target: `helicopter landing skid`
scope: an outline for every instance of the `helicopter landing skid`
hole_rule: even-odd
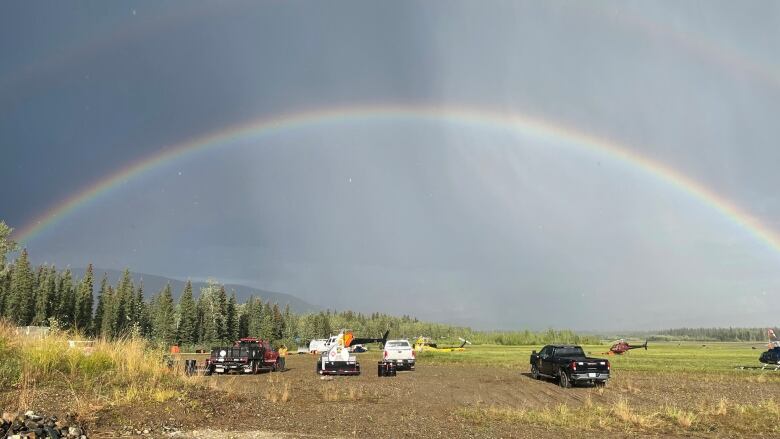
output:
[[[736,366],[735,369],[738,370],[761,370],[776,371],[780,371],[780,363],[776,364],[764,364],[761,366]]]

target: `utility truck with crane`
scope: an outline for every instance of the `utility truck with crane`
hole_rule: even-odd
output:
[[[381,338],[355,338],[351,330],[341,330],[338,335],[331,337],[325,350],[321,352],[316,368],[317,373],[321,375],[360,375],[360,365],[356,356],[351,353],[349,349],[352,345],[378,342],[384,345],[390,332],[387,330]]]

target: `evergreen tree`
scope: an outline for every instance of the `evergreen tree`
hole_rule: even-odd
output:
[[[272,340],[279,340],[283,338],[284,332],[284,320],[282,315],[279,309],[278,304],[274,303],[271,314],[272,316],[273,327],[271,337]]]
[[[0,220],[0,277],[8,274],[9,267],[6,264],[8,254],[17,250],[17,244],[13,241],[9,239],[11,232],[12,234],[13,229],[6,225],[4,221]]]
[[[198,313],[196,304],[193,298],[192,283],[188,280],[179,300],[178,315],[177,341],[182,345],[192,345],[198,341],[197,326]]]
[[[233,292],[227,303],[226,310],[226,339],[231,341],[233,340],[237,340],[239,331],[239,319],[237,307],[237,300],[235,292]]]
[[[107,275],[105,272],[102,277],[98,294],[98,300],[92,324],[91,334],[94,336],[102,336],[102,327],[106,305],[108,282]]]
[[[225,341],[228,337],[227,322],[227,308],[228,298],[224,286],[220,286],[219,291],[216,297],[215,310],[216,308],[215,318],[217,338],[220,341]]]
[[[289,303],[285,305],[283,314],[284,326],[284,333],[282,338],[288,340],[292,340],[296,335],[297,331],[297,327],[295,319],[291,311]]]
[[[0,221],[0,317],[9,315],[8,309],[10,301],[11,291],[12,267],[6,264],[8,253],[15,251],[17,247],[15,242],[9,239],[11,233],[13,229],[9,227],[2,221]]]
[[[238,310],[238,334],[239,338],[249,337],[249,303],[248,301],[245,303],[237,306]]]
[[[103,310],[100,331],[100,335],[102,338],[109,339],[113,338],[116,330],[116,308],[115,291],[111,285],[108,285],[103,296]]]
[[[72,276],[70,269],[66,269],[59,277],[57,284],[57,291],[56,295],[58,299],[57,310],[58,308],[57,319],[64,327],[70,327],[74,324],[75,304],[75,293]]]
[[[12,267],[8,267],[2,272],[0,272],[0,317],[7,316],[7,311],[10,293],[12,272]]]
[[[145,301],[144,296],[143,282],[141,282],[136,292],[134,303],[135,311],[134,310],[135,322],[141,335],[148,336],[151,331],[151,325],[148,307]]]
[[[126,313],[125,317],[126,321],[126,326],[128,328],[137,326],[138,320],[138,315],[137,296],[136,289],[132,289],[128,294],[126,302]],[[142,279],[139,283],[139,287],[143,288],[142,283]]]
[[[201,290],[196,305],[196,326],[195,330],[197,343],[203,344],[205,341],[205,302],[203,296],[203,290]]]
[[[93,297],[94,277],[92,264],[89,264],[83,277],[79,284],[78,291],[76,295],[75,306],[74,326],[88,332],[92,329]]]
[[[132,302],[134,299],[134,288],[132,279],[130,274],[129,269],[125,269],[122,277],[119,282],[115,291],[114,304],[114,313],[115,317],[114,330],[114,336],[118,336],[122,334],[131,326]]]
[[[8,300],[7,315],[15,324],[22,326],[29,325],[32,321],[35,313],[34,306],[34,296],[35,290],[34,277],[29,263],[27,250],[23,249],[21,255],[15,262]]]
[[[53,298],[56,292],[56,286],[55,277],[56,269],[53,267],[43,267],[43,273],[41,274],[36,293],[35,316],[33,322],[36,325],[44,325],[53,314]]]
[[[175,339],[176,335],[175,318],[175,309],[170,284],[167,284],[161,292],[155,302],[155,306],[152,312],[152,336],[154,340],[165,345],[171,344]]]
[[[38,314],[39,295],[41,283],[43,282],[44,275],[46,268],[46,266],[42,264],[37,267],[37,270],[35,270],[35,274],[33,282],[33,317],[31,320],[31,325],[39,326],[39,322],[36,321]]]
[[[212,343],[222,341],[225,334],[225,313],[227,302],[223,308],[221,299],[223,288],[213,280],[210,279],[206,287],[202,288],[199,300],[199,309],[202,314],[201,321],[201,343]]]
[[[252,337],[262,337],[262,328],[263,312],[262,303],[260,299],[253,296],[251,296],[248,301],[245,307],[246,335]]]
[[[260,325],[260,337],[264,339],[269,340],[273,337],[274,327],[273,312],[269,301],[262,305],[262,319]]]

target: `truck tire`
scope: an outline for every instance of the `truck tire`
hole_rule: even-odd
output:
[[[559,378],[559,383],[562,388],[570,388],[572,387],[572,383],[569,377],[565,371],[565,370],[561,369],[560,371]]]
[[[596,381],[595,384],[597,388],[605,388],[607,383],[606,381]]]
[[[538,368],[536,365],[537,364],[532,364],[531,367],[531,374],[533,378],[533,379],[538,380],[540,379],[540,376]]]

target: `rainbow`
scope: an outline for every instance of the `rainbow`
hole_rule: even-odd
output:
[[[607,139],[597,137],[544,120],[525,115],[470,107],[409,105],[366,105],[319,109],[257,119],[181,143],[162,148],[159,152],[136,161],[96,182],[55,205],[17,232],[15,239],[22,243],[28,242],[64,218],[126,182],[179,159],[203,151],[226,147],[241,141],[254,140],[307,127],[340,123],[357,123],[375,121],[389,122],[407,120],[441,122],[498,130],[507,130],[545,141],[568,144],[602,156],[641,171],[651,177],[664,182],[715,210],[773,250],[780,252],[780,240],[774,232],[734,203],[664,164],[634,152],[628,147]]]
[[[600,17],[609,19],[627,30],[641,33],[657,41],[663,42],[678,50],[682,49],[700,59],[719,66],[737,77],[748,75],[775,89],[780,88],[780,74],[776,67],[728,46],[710,40],[700,34],[689,30],[683,31],[677,30],[666,22],[650,19],[646,16],[638,14],[633,14],[624,8],[617,14],[604,8],[596,8],[600,13]],[[596,4],[590,2],[590,7]]]

